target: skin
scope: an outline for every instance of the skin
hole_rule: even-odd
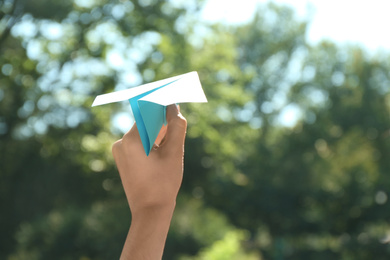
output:
[[[114,143],[112,151],[122,182],[132,215],[132,222],[122,252],[120,259],[123,260],[133,259],[140,260],[152,260],[161,259],[163,252],[167,235],[176,203],[176,198],[182,181],[183,173],[184,146],[187,124],[186,120],[181,114],[177,106],[171,105],[167,107],[167,128],[162,129],[157,139],[158,143],[162,140],[159,146],[155,145],[150,154],[146,157],[139,135],[136,124],[121,139]]]

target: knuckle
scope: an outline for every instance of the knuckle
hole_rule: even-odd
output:
[[[127,144],[128,143],[132,142],[136,137],[135,132],[131,130],[130,130],[124,134],[122,138],[122,142]]]
[[[127,132],[123,135],[122,140],[124,140],[124,141],[130,138],[130,131]]]
[[[122,143],[122,139],[121,139],[117,141],[112,145],[112,153],[114,157],[115,157],[115,156],[119,151],[121,149]]]
[[[131,135],[126,133],[123,137],[122,140],[122,144],[126,146],[126,147],[130,146],[133,142],[134,139],[130,136]]]
[[[182,117],[184,116],[179,116],[178,122],[183,128],[187,128],[187,122],[186,118]]]
[[[172,123],[178,126],[185,128],[187,127],[187,121],[185,117],[183,117],[180,113],[179,115],[173,118],[172,118],[171,122],[167,122],[170,123]]]

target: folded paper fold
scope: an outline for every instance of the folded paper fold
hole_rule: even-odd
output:
[[[92,107],[121,101],[128,100],[130,103],[144,149],[148,156],[163,124],[166,124],[166,106],[172,104],[194,102],[208,102],[201,86],[197,72],[196,71],[135,87],[129,89],[101,95],[97,96],[93,102]]]

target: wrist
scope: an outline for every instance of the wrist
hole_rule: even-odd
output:
[[[132,218],[132,222],[136,221],[141,220],[156,218],[164,218],[168,217],[171,218],[173,214],[176,205],[176,201],[169,203],[150,205],[144,206],[131,209]]]
[[[171,203],[173,204],[143,207],[136,210],[132,210],[132,218],[129,233],[120,259],[161,259],[166,239],[173,213],[175,207],[175,203]]]

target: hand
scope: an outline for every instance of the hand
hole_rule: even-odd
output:
[[[147,157],[144,151],[135,123],[132,129],[113,145],[112,151],[122,182],[132,215],[132,222],[127,240],[123,249],[121,258],[126,259],[160,259],[161,257],[170,223],[175,205],[177,195],[182,181],[183,171],[184,144],[187,124],[185,119],[180,113],[178,109],[174,104],[167,107],[167,127],[165,137],[160,145],[154,147]],[[163,128],[161,135],[166,131]]]

